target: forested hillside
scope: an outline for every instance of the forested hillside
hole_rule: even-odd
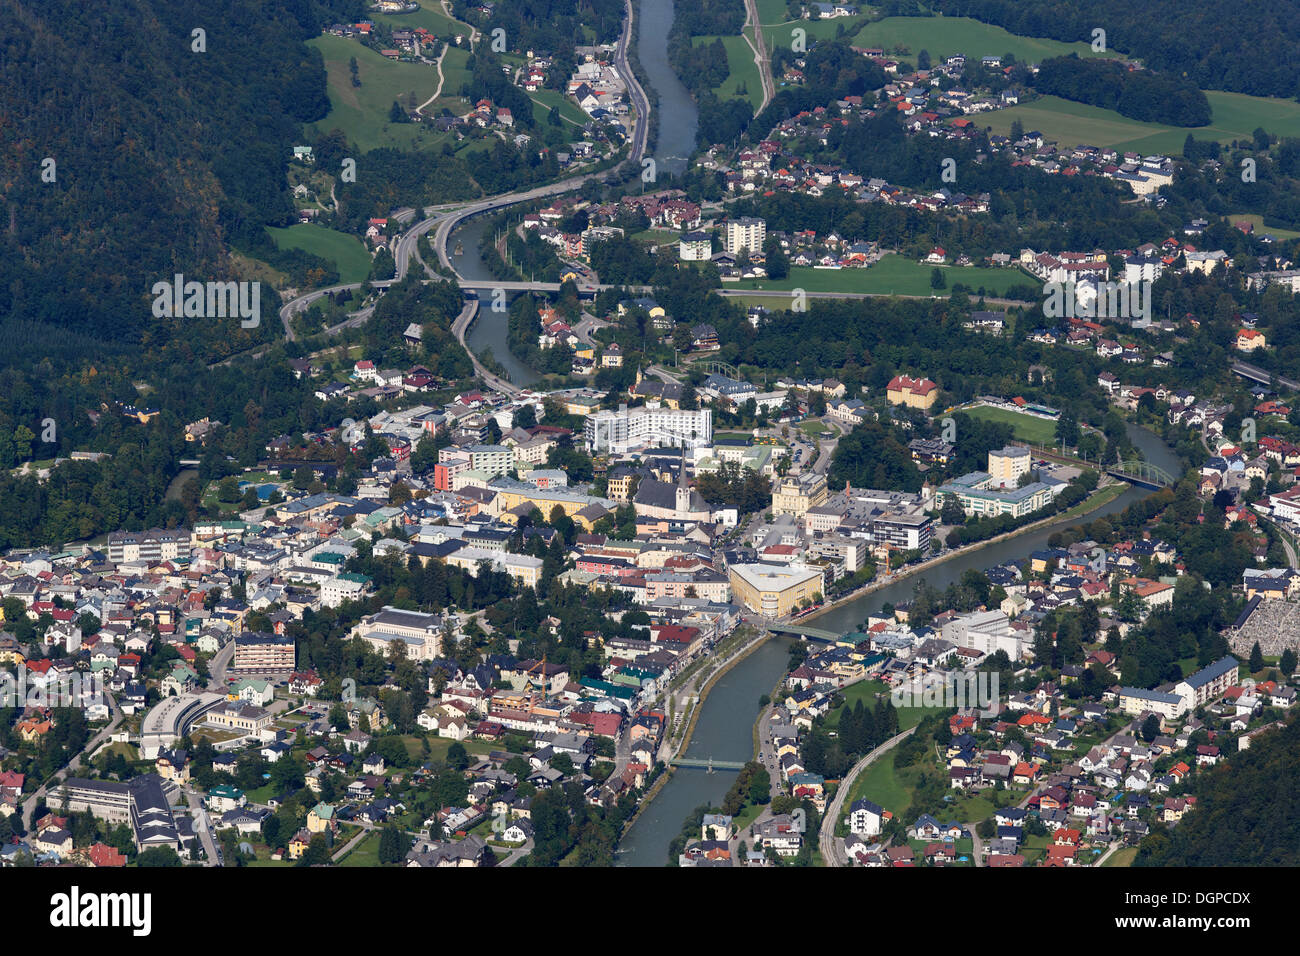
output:
[[[1186,78],[1144,70],[1130,71],[1121,64],[1106,60],[1080,58],[1073,55],[1044,60],[1033,82],[1039,93],[1058,96],[1106,109],[1114,109],[1122,115],[1145,122],[1158,122],[1181,126],[1205,126],[1211,122],[1211,109],[1204,92]]]
[[[302,42],[316,34],[322,19],[359,13],[362,4],[348,0],[235,0],[217,7],[194,0],[40,0],[0,0],[0,139],[0,313],[10,322],[38,322],[113,343],[138,342],[150,321],[151,283],[179,272],[202,280],[232,277],[229,247],[265,245],[263,225],[290,222],[294,213],[284,169],[303,122],[320,119],[329,108],[321,59]],[[176,336],[202,337],[204,331],[179,326],[155,331],[153,342]],[[195,50],[194,30],[203,30],[204,51]]]
[[[1105,29],[1108,48],[1141,58],[1149,68],[1187,78],[1200,87],[1265,96],[1295,97],[1300,91],[1300,0],[1235,0],[1231,3],[1203,0],[1135,4],[1121,0],[1034,0],[935,0],[927,6],[949,16],[967,16],[1002,27],[1015,34],[1068,41],[1091,41],[1094,28]],[[915,0],[894,0],[883,7],[885,15],[913,15],[919,11]]]
[[[1170,832],[1157,831],[1143,841],[1134,866],[1300,866],[1300,722],[1293,721],[1282,729],[1254,738],[1248,751],[1233,753],[1227,760],[1197,775],[1193,791],[1198,797],[1198,807]]]

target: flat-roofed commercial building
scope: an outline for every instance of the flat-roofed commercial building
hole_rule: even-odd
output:
[[[112,824],[131,824],[137,848],[142,850],[155,846],[169,846],[174,849],[180,849],[180,840],[161,776],[149,772],[126,782],[92,780],[70,777],[58,789],[58,806],[66,806],[70,812],[89,812],[97,818]]]
[[[230,668],[232,672],[244,674],[258,674],[291,673],[296,667],[296,648],[293,638],[266,632],[246,631],[235,637],[235,652]]]
[[[1038,510],[1051,502],[1053,496],[1052,489],[1043,482],[1032,482],[1019,488],[993,489],[991,475],[986,472],[973,472],[962,476],[940,487],[936,494],[936,504],[940,507],[951,497],[956,499],[966,515],[980,517],[1006,514],[1018,518]]]
[[[775,565],[756,563],[731,565],[729,569],[733,598],[750,609],[768,617],[781,617],[789,614],[803,601],[811,602],[824,592],[822,570],[798,565]]]
[[[884,514],[875,517],[871,523],[871,540],[878,545],[887,544],[896,549],[927,551],[931,544],[933,520],[925,514]]]

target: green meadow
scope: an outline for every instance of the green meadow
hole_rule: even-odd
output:
[[[437,69],[429,64],[394,62],[355,41],[327,35],[312,39],[309,44],[320,50],[325,62],[331,110],[327,116],[310,127],[318,134],[337,128],[342,130],[350,141],[366,152],[383,146],[408,150],[428,148],[441,142],[424,123],[395,124],[389,123],[389,112],[394,100],[406,105],[408,94],[414,92],[419,106],[437,89]],[[349,62],[355,56],[361,87],[352,86]]]
[[[731,289],[792,290],[800,287],[810,293],[823,292],[836,292],[946,297],[953,286],[960,283],[973,291],[983,287],[988,295],[1000,295],[1013,285],[1024,284],[1030,280],[1018,269],[1002,268],[938,266],[946,281],[945,288],[937,290],[930,288],[933,266],[894,255],[886,255],[878,262],[866,268],[820,269],[809,267],[791,267],[789,276],[783,280],[747,280],[727,283],[724,288]]]
[[[363,243],[357,237],[317,225],[306,223],[283,228],[268,227],[268,232],[278,247],[288,249],[298,249],[321,257],[333,263],[338,268],[341,283],[363,282],[369,272],[371,258]]]

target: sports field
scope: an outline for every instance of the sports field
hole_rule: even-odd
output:
[[[1056,422],[999,408],[982,406],[960,410],[974,419],[1009,424],[1013,426],[1016,438],[1034,444],[1049,444],[1054,441]]]
[[[1018,269],[949,266],[939,267],[946,280],[945,288],[937,290],[931,288],[930,283],[933,267],[895,255],[887,255],[868,268],[820,269],[809,267],[792,267],[786,280],[751,280],[725,284],[727,289],[756,289],[789,290],[800,288],[810,292],[844,292],[946,297],[954,285],[959,283],[972,290],[983,287],[988,295],[1000,295],[1010,286],[1033,281]]]
[[[367,277],[371,264],[371,258],[361,241],[357,237],[310,223],[304,223],[285,228],[268,227],[268,232],[279,248],[298,249],[319,256],[333,263],[338,268],[341,283],[361,282]]]

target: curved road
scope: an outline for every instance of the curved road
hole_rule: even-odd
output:
[[[412,256],[431,277],[433,272],[419,255],[418,244],[420,237],[436,227],[434,243],[441,266],[463,285],[467,282],[456,271],[447,251],[449,237],[456,227],[473,216],[516,204],[572,191],[592,179],[605,177],[610,171],[589,173],[556,183],[518,192],[500,195],[469,203],[461,202],[425,208],[426,217],[399,236],[393,247],[397,278],[369,283],[374,288],[383,288],[405,279]],[[629,164],[639,164],[646,150],[650,108],[648,98],[633,73],[627,59],[634,19],[633,0],[626,0],[626,17],[615,55],[615,65],[625,80],[636,116],[629,155],[611,171],[620,171]],[[362,283],[331,286],[311,292],[287,302],[279,311],[287,341],[295,340],[290,318],[329,293],[360,288]],[[464,347],[466,330],[477,313],[477,303],[471,302],[454,322],[453,332]],[[519,390],[486,370],[466,346],[478,372],[490,386],[515,395]],[[332,335],[343,328],[359,326],[374,312],[371,306],[353,314],[345,321],[325,331]],[[495,283],[504,286],[535,287],[537,283]]]
[[[842,843],[835,835],[836,827],[842,813],[845,800],[851,791],[852,786],[859,774],[877,758],[891,750],[916,730],[915,726],[890,739],[872,751],[856,764],[842,782],[822,819],[819,837],[819,844],[823,859],[828,867],[848,867],[849,862]]]

